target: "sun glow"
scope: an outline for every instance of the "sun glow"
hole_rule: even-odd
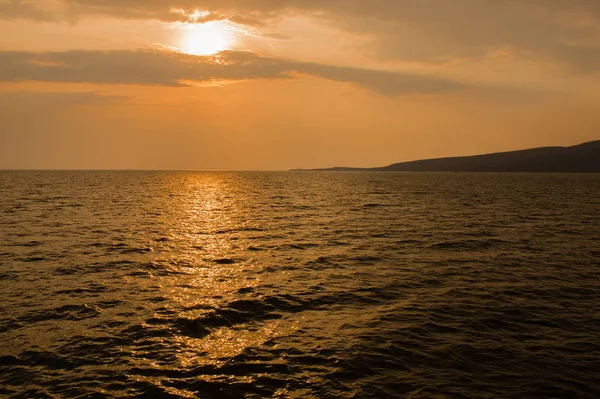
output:
[[[234,39],[232,31],[223,23],[219,21],[212,21],[207,23],[190,25],[184,32],[181,45],[184,52],[195,55],[211,55],[227,49],[233,44]]]

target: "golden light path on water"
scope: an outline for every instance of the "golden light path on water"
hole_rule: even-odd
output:
[[[166,243],[178,243],[169,250],[170,255],[160,262],[177,266],[178,275],[162,277],[160,284],[165,295],[178,311],[178,317],[187,321],[191,330],[204,328],[199,324],[195,325],[192,321],[210,318],[213,309],[221,307],[238,299],[240,292],[251,292],[261,284],[261,272],[264,267],[255,259],[244,254],[248,247],[239,241],[237,235],[242,231],[252,231],[256,228],[245,219],[244,207],[248,205],[240,200],[239,189],[230,179],[224,179],[219,175],[213,175],[203,179],[186,179],[186,185],[173,186],[167,219],[163,219],[170,233]],[[226,323],[211,330],[209,335],[195,334],[177,336],[174,343],[178,348],[176,355],[180,367],[185,368],[204,365],[224,364],[251,347],[259,347],[266,341],[278,335],[281,320],[270,320],[260,323],[249,323],[234,327]],[[295,329],[296,322],[283,329],[289,331]],[[159,319],[161,314],[154,314]]]

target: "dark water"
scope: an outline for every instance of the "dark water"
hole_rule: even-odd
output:
[[[600,398],[600,175],[581,175],[306,173],[9,172],[1,172],[0,183],[0,397],[53,397],[244,398],[272,397],[361,398],[366,397],[447,398]]]

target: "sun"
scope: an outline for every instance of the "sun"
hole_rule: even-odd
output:
[[[224,24],[218,21],[212,21],[201,24],[190,25],[184,32],[181,45],[183,51],[190,54],[203,56],[215,54],[220,51],[227,50],[233,43],[233,34],[229,28]]]

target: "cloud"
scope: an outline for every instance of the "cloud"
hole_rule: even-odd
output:
[[[154,0],[47,0],[43,2],[36,0],[0,0],[0,19],[11,20],[20,19],[44,21],[70,19],[75,16],[96,15],[102,15],[125,19],[153,19],[167,22],[184,21],[193,21],[202,22],[226,19],[242,24],[251,25],[260,25],[265,21],[277,17],[286,10],[286,1],[276,2],[270,0],[248,1],[221,1],[176,0],[170,1]],[[198,11],[211,10],[210,14],[198,13]]]
[[[79,16],[102,15],[124,19],[152,19],[166,22],[183,21],[203,22],[212,20],[227,19],[240,24],[259,26],[292,15],[303,15],[312,17],[353,34],[370,37],[370,45],[367,49],[371,56],[382,60],[442,63],[455,58],[468,59],[483,59],[492,49],[510,47],[518,51],[524,59],[540,59],[560,64],[581,72],[600,72],[600,0],[423,0],[223,0],[52,0],[43,2],[30,0],[6,0],[0,3],[0,19],[73,20]]]
[[[508,46],[519,49],[529,57],[544,58],[580,69],[600,70],[600,57],[592,55],[600,51],[600,1],[596,0],[412,0],[146,0],[57,0],[44,2],[29,0],[10,0],[0,4],[0,18],[9,19],[21,18],[43,20],[72,18],[78,15],[104,15],[125,19],[154,19],[168,22],[184,20],[205,21],[217,19],[227,19],[244,25],[263,25],[290,15],[307,15],[352,33],[371,37],[372,55],[382,59],[439,62],[457,57],[484,57],[491,49]],[[197,9],[208,13],[194,13]]]
[[[224,51],[215,56],[195,56],[169,51],[86,51],[76,51],[36,53],[32,52],[0,52],[0,81],[8,82],[31,81],[108,84],[173,86],[172,87],[185,86],[190,82],[239,81],[254,79],[290,79],[295,74],[304,74],[320,78],[354,84],[373,90],[381,94],[391,96],[408,93],[426,93],[455,90],[463,86],[460,83],[442,78],[389,71],[335,66],[266,57],[250,52],[236,51]]]
[[[313,63],[297,63],[293,69],[297,72],[307,74],[335,81],[354,83],[374,90],[382,94],[392,96],[405,93],[430,93],[450,91],[456,90],[464,86],[461,83],[454,81],[438,78],[406,74],[387,71],[365,69],[344,67],[330,66]]]
[[[10,0],[7,2],[0,2],[0,19],[8,20],[19,19],[29,19],[39,21],[52,21],[57,19],[57,14],[50,10],[46,10],[40,7],[39,8],[39,3],[29,2],[18,0]]]
[[[119,104],[125,101],[129,101],[131,97],[116,95],[109,95],[98,92],[75,92],[53,91],[0,91],[0,103],[5,107],[20,104],[24,104],[30,107],[40,107],[44,108],[59,107],[86,106],[106,106]]]

